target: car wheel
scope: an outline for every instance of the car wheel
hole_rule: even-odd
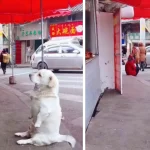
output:
[[[48,67],[46,63],[43,64],[43,67],[45,68],[42,68],[42,62],[40,62],[37,67],[38,70],[42,69],[48,69]]]
[[[53,69],[53,72],[58,72],[60,70],[58,69]]]

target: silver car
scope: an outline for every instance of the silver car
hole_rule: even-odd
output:
[[[146,67],[149,66],[150,66],[150,46],[147,46],[146,49],[147,52],[146,57]]]
[[[68,43],[53,43],[55,44],[51,44],[45,47],[44,48],[44,68],[47,69],[53,69],[54,71],[63,70],[63,69],[66,70],[66,69],[71,70],[73,69],[78,70],[82,69],[83,65],[83,49],[81,45],[80,44]],[[39,47],[33,55],[31,59],[31,64],[32,68],[39,69],[43,68],[42,67],[42,62],[41,55],[42,57],[41,47]]]

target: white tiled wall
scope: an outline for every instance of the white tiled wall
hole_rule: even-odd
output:
[[[109,13],[105,13],[101,12],[102,13],[97,13],[97,20],[98,36],[99,52],[99,56],[100,72],[101,88],[103,92],[106,88],[110,89],[114,89],[115,85],[114,70],[114,36],[113,19],[113,14]]]

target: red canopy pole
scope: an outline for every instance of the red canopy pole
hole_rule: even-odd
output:
[[[41,20],[41,41],[42,45],[41,46],[42,54],[41,58],[42,56],[42,69],[44,69],[44,53],[43,49],[44,51],[43,42],[44,44],[43,39],[43,0],[40,0],[40,6]]]
[[[11,64],[12,72],[12,76],[9,77],[9,84],[16,84],[16,81],[14,75],[14,60],[13,47],[15,43],[14,42],[14,34],[13,29],[14,31],[14,24],[13,26],[10,22],[9,27],[9,44],[11,59]]]

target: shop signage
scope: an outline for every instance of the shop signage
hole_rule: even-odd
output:
[[[36,22],[32,23],[26,24],[18,26],[17,25],[16,31],[17,29],[15,36],[16,40],[37,40],[41,39],[41,26],[40,22]],[[48,28],[47,21],[44,21],[43,28],[44,29],[43,32],[43,38],[46,39],[48,38]]]
[[[58,24],[56,24],[50,25],[50,36],[52,37],[56,37],[71,36],[79,36],[83,35],[83,25],[82,21],[77,21],[79,22],[69,22]]]
[[[121,31],[121,20],[120,11],[117,11],[114,15],[114,57],[115,73],[115,89],[118,90],[122,95],[122,72],[121,68],[122,64],[122,59],[121,55],[122,57],[121,52],[122,54],[121,45],[121,40],[122,36]]]
[[[22,37],[26,36],[30,36],[35,35],[33,36],[40,35],[41,35],[41,30],[37,30],[29,31],[24,31],[24,30],[21,32],[21,36],[24,36]]]

